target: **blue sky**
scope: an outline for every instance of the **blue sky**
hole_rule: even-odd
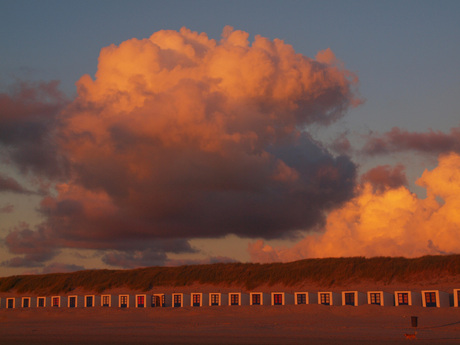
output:
[[[460,80],[460,3],[456,1],[137,1],[2,1],[0,3],[0,92],[8,93],[17,81],[42,81],[59,80],[60,90],[71,100],[76,94],[75,84],[85,73],[93,77],[97,71],[98,57],[102,48],[134,38],[146,38],[160,30],[178,30],[182,27],[207,34],[209,38],[219,40],[226,24],[248,33],[250,43],[257,34],[272,40],[277,38],[292,46],[296,53],[313,58],[319,51],[330,48],[347,69],[359,77],[359,95],[365,102],[358,107],[348,109],[346,114],[331,126],[311,125],[307,132],[327,148],[339,134],[345,133],[355,150],[348,153],[361,175],[374,166],[404,164],[410,190],[424,197],[424,191],[413,183],[425,169],[434,169],[438,156],[412,150],[393,151],[386,155],[364,155],[359,151],[370,133],[377,135],[390,131],[394,127],[413,132],[426,133],[430,130],[446,132],[459,126]],[[44,195],[1,192],[0,197],[0,209],[12,204],[15,211],[0,213],[0,238],[4,238],[21,222],[29,223],[31,228],[42,221],[44,216],[35,211]],[[228,234],[217,239],[189,239],[199,253],[181,252],[169,256],[182,260],[221,257],[245,261],[250,260],[246,244],[254,239],[242,239]],[[62,248],[59,255],[36,265],[12,267],[5,264],[0,269],[0,276],[21,272],[41,272],[43,265],[66,269],[85,267],[110,267],[100,259],[102,254],[83,248]],[[34,177],[26,174],[3,157],[1,174],[12,178],[30,189],[34,189]],[[292,237],[262,238],[274,245],[293,245],[298,239]],[[17,255],[4,243],[0,248],[0,260],[5,262]]]

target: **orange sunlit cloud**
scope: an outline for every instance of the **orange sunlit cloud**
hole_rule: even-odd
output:
[[[460,207],[460,155],[452,153],[439,157],[439,164],[433,171],[425,171],[416,183],[426,189],[427,198],[420,198],[403,186],[395,188],[375,189],[369,181],[358,187],[357,195],[342,207],[331,212],[323,229],[316,233],[308,235],[301,241],[290,248],[274,248],[259,241],[251,244],[249,249],[252,259],[259,262],[286,261],[317,257],[364,256],[400,256],[413,257],[430,254],[456,253],[460,245],[460,215],[458,211]]]
[[[163,264],[167,252],[191,252],[189,238],[216,238],[231,234],[247,237],[277,238],[290,236],[298,230],[312,227],[323,221],[323,214],[350,198],[354,188],[356,167],[349,157],[335,157],[303,131],[309,124],[327,125],[342,117],[348,109],[361,102],[356,94],[357,78],[343,66],[330,49],[319,52],[315,60],[296,53],[293,47],[278,39],[272,40],[259,36],[249,43],[249,33],[225,27],[220,41],[184,28],[179,31],[160,31],[145,39],[133,39],[101,49],[95,79],[85,74],[77,83],[77,97],[59,113],[58,124],[46,133],[55,136],[56,152],[66,164],[65,176],[57,185],[57,193],[44,197],[39,210],[47,220],[35,230],[23,225],[12,230],[4,241],[12,254],[23,254],[34,265],[42,258],[47,258],[61,248],[86,248],[118,251],[104,256],[104,262],[121,264],[124,260],[130,264]],[[30,253],[24,250],[32,241],[48,246]],[[12,263],[19,265],[28,260],[16,259]]]

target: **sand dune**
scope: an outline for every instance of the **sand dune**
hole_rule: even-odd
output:
[[[237,306],[165,308],[133,308],[121,309],[114,306],[110,308],[97,307],[89,308],[32,308],[0,309],[0,345],[37,344],[57,345],[66,344],[167,344],[227,344],[231,345],[250,344],[279,345],[302,344],[321,345],[332,344],[355,345],[406,344],[411,343],[431,345],[460,343],[460,307],[436,308],[425,308],[417,306],[380,307],[375,305],[347,306],[310,305],[260,306]],[[397,290],[410,290],[419,292],[425,289],[438,289],[452,294],[453,290],[460,288],[460,276],[444,274],[416,280],[390,282],[358,280],[351,283],[322,286],[318,283],[304,280],[290,287],[282,284],[260,285],[253,291],[262,292],[284,291],[290,293],[297,291],[335,291],[356,290],[362,292],[377,290],[392,293]],[[144,294],[182,292],[188,294],[195,292],[210,293],[249,292],[243,285],[199,284],[195,282],[182,286],[157,286],[146,292],[131,290],[126,286],[105,290],[104,294]],[[1,298],[35,296],[33,292],[19,293],[13,289],[1,293]],[[67,294],[76,295],[101,294],[77,287]],[[418,316],[418,329],[411,328],[411,316]],[[65,293],[42,292],[37,292],[40,296],[65,295]],[[417,330],[416,338],[412,340],[406,339],[405,334],[414,334]]]

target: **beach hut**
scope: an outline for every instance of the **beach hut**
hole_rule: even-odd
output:
[[[47,306],[47,298],[43,296],[39,297],[37,297],[37,305],[36,303],[37,308],[47,307],[45,306]]]
[[[422,298],[420,293],[418,292],[406,290],[404,291],[396,291],[394,292],[395,302],[395,306],[422,306]]]
[[[119,308],[129,308],[130,306],[130,296],[126,294],[123,294],[118,296],[118,304]]]
[[[147,306],[147,295],[143,294],[137,294],[135,297],[135,307],[138,308],[146,308]]]
[[[228,296],[229,296],[228,299],[229,305],[234,306],[240,306],[241,304],[241,293],[229,293]]]
[[[250,306],[251,305],[270,305],[270,295],[260,292],[251,292],[249,295]]]
[[[153,294],[152,296],[151,307],[165,307],[166,305],[166,299],[165,294]]]
[[[221,306],[222,304],[222,294],[220,293],[209,293],[209,306]]]
[[[67,297],[67,306],[68,308],[72,308],[83,307],[84,303],[84,299],[83,296],[73,295],[71,295]]]
[[[191,296],[191,306],[197,307],[206,306],[209,304],[209,294],[197,293],[192,293]]]
[[[191,293],[191,304],[189,304],[193,307],[201,307],[203,304],[203,294],[201,293]]]
[[[61,307],[61,296],[52,296],[51,301],[51,306],[54,307]]]
[[[295,305],[310,304],[312,304],[317,303],[317,294],[316,294],[309,292],[295,292],[294,295],[294,301]]]
[[[95,295],[85,295],[84,298],[84,306],[85,308],[94,307],[96,304],[95,299]]]
[[[101,306],[104,307],[111,307],[112,305],[112,296],[109,294],[104,294],[106,295],[101,295],[100,300],[101,298]]]
[[[183,294],[181,293],[173,293],[172,296],[173,304],[172,302],[172,307],[177,308],[183,307]]]
[[[67,302],[67,307],[70,308],[75,308],[83,306],[82,300],[81,296],[73,295],[69,296],[68,295]]]
[[[285,303],[285,296],[284,292],[272,292],[271,295],[271,305],[284,305]]]
[[[16,305],[16,303],[15,298],[6,298],[6,308],[9,309],[14,309]]]
[[[353,306],[357,306],[365,304],[367,299],[365,294],[362,293],[357,291],[343,291],[342,294],[342,305],[347,306],[345,305]]]
[[[450,305],[449,294],[443,291],[435,290],[423,290],[422,293],[422,306],[425,307],[449,307]]]
[[[295,292],[294,295],[295,305],[304,305],[308,304],[308,292]]]
[[[294,296],[291,294],[290,294],[283,292],[272,292],[271,295],[271,305],[275,305],[273,306],[279,305],[294,304]]]
[[[454,307],[460,307],[460,289],[454,289],[453,291]]]
[[[368,291],[367,296],[368,301],[367,303],[372,305],[387,306],[394,306],[394,300],[393,295],[383,291]]]
[[[318,304],[329,306],[338,306],[342,305],[341,298],[341,294],[329,291],[319,291],[317,295],[318,300]]]
[[[242,293],[238,292],[232,292],[228,294],[228,305],[233,306],[249,305],[249,295],[247,294]]]
[[[22,297],[21,303],[21,307],[24,308],[30,308],[31,306],[31,297]]]

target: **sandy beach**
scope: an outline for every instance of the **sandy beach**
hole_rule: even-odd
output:
[[[0,345],[45,344],[49,345],[74,344],[228,344],[271,344],[275,345],[304,344],[318,345],[341,344],[347,345],[364,344],[410,344],[460,344],[460,307],[426,308],[419,306],[380,306],[367,304],[356,306],[327,306],[316,304],[307,305],[261,306],[214,306],[171,308],[126,308],[110,307],[74,308],[60,307],[0,309]],[[376,290],[391,292],[402,290],[420,291],[424,289],[437,289],[450,293],[459,286],[458,277],[446,277],[438,281],[413,282],[388,284],[363,282],[343,286],[325,287],[306,282],[290,287],[280,285],[260,286],[255,290],[267,293],[271,291],[283,291],[291,293],[295,291],[335,291],[356,290],[362,292]],[[148,294],[182,292],[188,294],[195,292],[250,292],[238,286],[192,284],[180,287],[162,286],[146,292],[134,291],[121,288],[103,291],[111,295],[144,293]],[[28,296],[28,293],[3,292],[1,298]],[[66,295],[101,294],[90,291],[76,289]],[[411,327],[411,316],[418,316],[418,325],[416,329]],[[404,334],[416,334],[415,339],[407,339]]]
[[[311,305],[290,306],[239,306],[203,307],[126,309],[97,307],[87,308],[4,309],[0,310],[0,338],[3,345],[16,344],[197,344],[390,344],[406,344],[411,342],[404,334],[414,334],[415,329],[411,327],[411,316],[418,316],[418,325],[416,339],[412,341],[418,344],[458,344],[460,340],[460,308],[385,307],[366,305],[355,307]]]

